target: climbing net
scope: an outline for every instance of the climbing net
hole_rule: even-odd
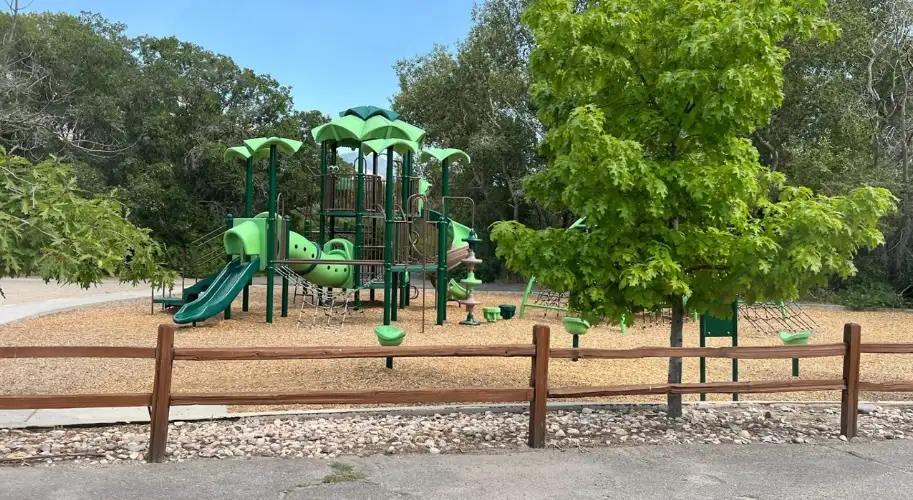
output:
[[[813,330],[819,326],[795,301],[789,303],[764,303],[748,305],[744,304],[739,304],[739,313],[740,319],[745,321],[752,326],[756,332],[764,334],[776,334],[780,332],[794,333],[802,331]]]
[[[365,283],[357,288],[349,289],[336,289],[316,286],[285,266],[278,266],[277,272],[295,283],[295,297],[302,296],[302,301],[297,322],[298,328],[310,318],[310,324],[316,326],[325,319],[325,326],[342,328],[349,314],[350,310],[354,310],[354,300],[355,294],[383,281],[382,276],[377,279]],[[356,312],[363,313],[363,309]]]

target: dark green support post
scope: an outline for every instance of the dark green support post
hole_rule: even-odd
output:
[[[227,217],[226,231],[232,229],[234,225],[233,217],[230,213]],[[227,320],[231,319],[231,304],[229,304],[224,311],[224,319]],[[233,260],[233,256],[229,255],[226,257],[228,264]],[[244,256],[239,256],[240,258]]]
[[[326,227],[325,204],[328,158],[328,145],[325,140],[321,145],[320,171],[319,200],[318,246],[322,246],[326,241]]]
[[[572,348],[576,349],[579,348],[579,335],[575,334],[571,337],[573,337],[572,342]],[[578,358],[575,357],[571,359],[574,362],[578,361]]]
[[[386,361],[385,365],[387,369],[393,369],[393,357],[386,357]]]
[[[363,219],[364,213],[365,180],[364,175],[365,166],[364,147],[362,143],[359,143],[358,152],[358,159],[356,179],[355,235],[355,259],[362,259],[364,239],[363,233],[364,229],[364,223]],[[361,268],[360,264],[353,266],[354,280],[354,286],[356,290],[360,288],[362,283]],[[355,310],[360,310],[361,306],[360,292],[356,291],[355,296]]]
[[[446,247],[447,231],[448,224],[446,220],[446,212],[438,223],[438,244],[439,250],[437,272],[437,325],[443,325],[446,318],[446,312],[447,292],[448,284],[446,280],[447,274],[447,251]]]
[[[793,358],[792,361],[792,376],[795,377],[799,377],[800,375],[799,362],[799,358]]]
[[[397,305],[398,301],[397,297],[400,290],[398,285],[399,281],[400,273],[394,271],[391,286],[391,321],[398,321],[398,309]]]
[[[266,321],[272,324],[273,318],[275,269],[274,265],[276,244],[276,226],[277,166],[277,146],[271,143],[269,155],[269,179],[267,233],[267,288],[266,311]]]
[[[407,204],[411,191],[411,177],[413,173],[413,152],[407,152],[403,159],[402,189],[403,193],[402,199],[403,209],[405,213],[409,213],[409,208]],[[408,291],[409,281],[408,270],[403,273],[400,284],[400,308],[404,308],[408,306],[409,302],[409,295]]]
[[[439,239],[438,243],[439,247],[438,264],[438,302],[439,306],[438,315],[438,325],[443,325],[446,318],[446,313],[447,291],[448,286],[447,279],[447,230],[449,226],[449,201],[447,198],[449,195],[449,167],[448,162],[446,159],[441,162],[442,173],[441,188],[443,204],[442,211],[442,219],[439,224]]]
[[[244,217],[249,218],[253,217],[253,181],[254,159],[252,155],[246,159],[245,209]],[[249,309],[249,289],[252,281],[248,281],[242,292],[242,311],[246,313]]]
[[[281,317],[288,317],[289,301],[289,280],[283,273],[282,284],[281,311]],[[287,259],[289,255],[290,223],[290,216],[285,216],[283,220],[283,225],[284,239],[283,250],[284,254],[283,258]]]
[[[385,191],[385,201],[384,260],[384,302],[383,325],[391,325],[391,310],[393,305],[392,298],[392,271],[394,247],[393,245],[394,219],[393,209],[394,203],[394,185],[395,179],[393,171],[393,147],[387,149],[387,165]]]

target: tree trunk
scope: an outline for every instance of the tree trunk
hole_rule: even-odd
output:
[[[683,347],[683,328],[685,313],[683,300],[682,296],[674,296],[672,299],[672,315],[670,329],[670,347]],[[668,383],[673,384],[678,384],[682,382],[682,357],[670,357],[668,369]],[[667,413],[670,418],[682,417],[682,398],[681,394],[667,394]]]

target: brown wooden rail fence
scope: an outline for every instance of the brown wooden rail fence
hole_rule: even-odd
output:
[[[148,462],[164,461],[170,406],[203,404],[250,405],[297,404],[385,404],[389,403],[530,402],[528,445],[534,448],[544,447],[545,439],[547,399],[669,394],[724,393],[768,393],[841,390],[841,433],[851,440],[856,434],[859,391],[882,392],[913,392],[913,380],[881,383],[859,381],[860,354],[913,354],[913,343],[882,343],[862,344],[860,325],[846,324],[843,343],[789,346],[698,348],[645,347],[632,349],[550,348],[550,328],[540,325],[534,326],[532,344],[464,346],[334,347],[246,348],[174,348],[174,326],[160,325],[155,348],[62,346],[34,347],[0,347],[0,358],[139,358],[156,360],[152,393],[57,395],[0,395],[0,409],[32,409],[143,406],[150,407],[150,434]],[[294,392],[196,393],[174,393],[171,389],[173,361],[203,361],[381,358],[386,357],[523,357],[531,359],[529,385],[524,387],[385,390],[327,390]],[[827,357],[844,357],[842,379],[752,381],[550,388],[548,384],[549,359],[636,359],[657,357],[695,357],[741,359],[781,359]]]

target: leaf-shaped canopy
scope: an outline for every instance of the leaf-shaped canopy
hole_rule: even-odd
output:
[[[366,120],[372,116],[379,115],[386,117],[388,120],[393,121],[397,120],[400,116],[399,114],[387,109],[381,108],[374,106],[357,106],[359,107],[350,108],[340,113],[340,117],[352,115],[359,116],[362,120]]]
[[[264,148],[256,152],[252,152],[247,146],[237,146],[235,147],[227,148],[223,156],[224,161],[228,162],[234,159],[246,160],[252,156],[255,160],[259,160],[269,156],[269,148]]]
[[[469,155],[461,150],[453,148],[448,148],[444,149],[438,148],[429,148],[422,151],[421,157],[422,161],[427,161],[430,157],[442,162],[447,160],[456,161],[464,160],[467,164],[471,162]]]
[[[416,142],[400,139],[376,139],[374,140],[364,142],[365,152],[382,153],[391,147],[393,148],[396,153],[403,155],[408,152],[418,153],[419,146]]]
[[[345,111],[341,117],[313,129],[311,134],[318,143],[329,141],[336,143],[340,146],[357,147],[360,142],[379,139],[401,139],[419,143],[426,133],[421,129],[398,119],[398,114],[383,109],[372,107],[359,107]],[[366,115],[365,119],[360,115]]]
[[[257,158],[262,150],[268,150],[271,145],[276,145],[280,153],[291,155],[298,151],[303,144],[301,141],[291,139],[275,137],[263,138],[248,139],[243,142]]]
[[[246,146],[238,146],[227,148],[223,156],[223,160],[227,162],[233,159],[238,158],[236,159],[246,160],[251,157],[251,153]]]
[[[409,140],[417,143],[421,143],[426,133],[423,129],[408,123],[401,120],[397,120],[393,123],[398,125],[402,129],[406,131],[409,136]]]

